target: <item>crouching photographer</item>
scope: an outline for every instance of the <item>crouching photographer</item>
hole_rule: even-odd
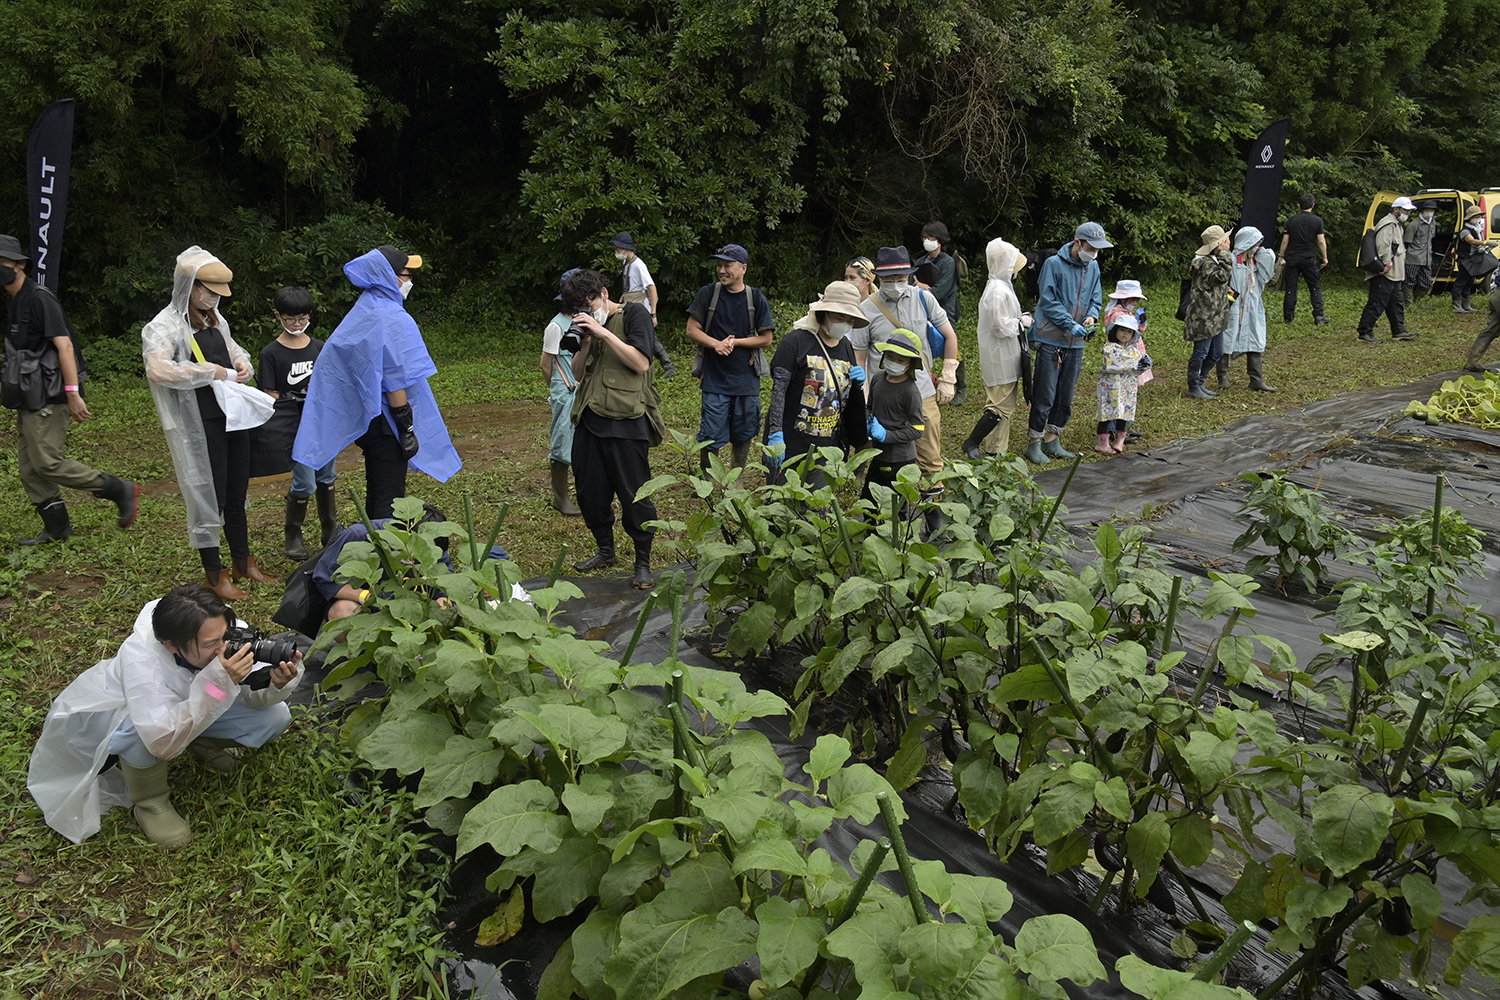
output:
[[[291,719],[287,701],[302,680],[301,654],[287,640],[267,639],[238,619],[219,597],[203,585],[186,585],[145,606],[116,656],[85,671],[55,699],[29,764],[28,787],[50,826],[76,844],[99,831],[101,814],[114,805],[133,806],[133,816],[150,842],[175,847],[191,841],[191,830],[169,801],[168,762],[186,750],[209,766],[225,773],[239,768],[243,749],[261,747],[284,732]]]

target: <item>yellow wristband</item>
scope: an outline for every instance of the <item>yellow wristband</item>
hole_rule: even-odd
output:
[[[358,594],[358,602],[362,604],[370,597],[370,590],[366,589],[364,590],[360,590]]]

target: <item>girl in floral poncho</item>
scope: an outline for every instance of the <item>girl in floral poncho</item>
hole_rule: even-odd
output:
[[[1134,315],[1122,314],[1113,319],[1107,329],[1103,362],[1097,385],[1099,417],[1095,450],[1104,454],[1123,454],[1128,426],[1136,416],[1138,384],[1138,367],[1144,354],[1138,323]]]

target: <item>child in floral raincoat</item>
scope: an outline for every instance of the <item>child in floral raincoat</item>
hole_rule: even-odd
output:
[[[1097,385],[1099,408],[1099,422],[1097,426],[1096,451],[1105,454],[1123,453],[1129,424],[1136,418],[1139,364],[1144,355],[1138,321],[1134,315],[1122,311],[1107,326],[1103,363]]]

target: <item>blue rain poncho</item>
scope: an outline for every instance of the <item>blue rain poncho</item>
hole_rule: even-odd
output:
[[[1272,251],[1262,246],[1263,235],[1256,227],[1245,227],[1238,232],[1234,240],[1234,256],[1230,283],[1237,296],[1231,308],[1228,327],[1223,338],[1223,353],[1236,357],[1242,354],[1264,352],[1267,340],[1266,318],[1263,297],[1264,287],[1274,274],[1276,256]]]
[[[419,451],[409,464],[439,481],[447,481],[463,464],[451,440],[427,379],[437,372],[414,319],[406,312],[393,268],[379,251],[373,250],[344,265],[344,272],[354,286],[364,289],[357,302],[327,340],[311,376],[302,418],[293,449],[293,460],[318,469],[365,433],[376,414],[382,414],[396,433],[385,393],[404,389],[413,414],[413,430],[419,442]]]

